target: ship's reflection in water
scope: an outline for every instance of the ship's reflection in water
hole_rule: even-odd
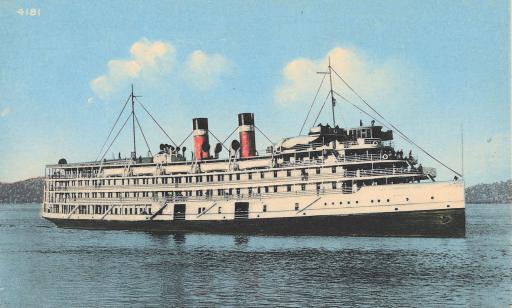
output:
[[[211,306],[215,305],[240,306],[284,305],[303,306],[353,306],[357,304],[376,306],[440,306],[458,305],[483,306],[506,306],[512,297],[511,251],[512,225],[512,207],[506,206],[468,206],[468,235],[466,239],[307,237],[280,237],[191,234],[168,234],[118,231],[95,231],[59,229],[38,218],[38,206],[0,206],[0,306],[99,306],[108,304],[142,306]]]

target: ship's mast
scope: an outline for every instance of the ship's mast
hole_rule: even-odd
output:
[[[136,159],[137,155],[136,154],[136,141],[135,122],[134,102],[133,83],[131,86],[131,93],[130,98],[131,96],[132,116],[132,122],[133,140],[133,153],[132,155],[133,159]]]
[[[335,107],[336,101],[333,94],[332,79],[332,69],[330,61],[330,56],[329,58],[329,62],[328,67],[329,71],[330,87],[330,93],[332,106],[332,110],[333,126],[334,127],[336,126],[335,117]]]

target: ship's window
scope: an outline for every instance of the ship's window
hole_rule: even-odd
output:
[[[232,181],[232,174],[229,174],[229,181]]]
[[[332,173],[336,173],[336,167],[332,167]]]
[[[264,186],[265,193],[268,193],[269,192],[269,188],[267,185],[265,188]]]
[[[291,176],[291,170],[287,170],[287,175],[288,177]]]
[[[336,189],[336,182],[332,182],[332,189]]]
[[[218,212],[219,214],[222,213],[222,207],[218,207]]]
[[[264,172],[260,172],[260,178],[263,179],[264,177]]]
[[[152,214],[152,209],[150,208],[152,207],[148,208],[148,214],[152,215],[150,214]]]
[[[236,188],[236,194],[239,195],[240,195],[240,188]]]
[[[278,172],[277,171],[273,171],[273,176],[276,177],[277,177]]]
[[[406,201],[409,201],[409,198],[407,196]]]
[[[356,204],[358,204],[358,200],[356,200]]]
[[[267,205],[263,205],[263,212],[266,212],[267,210]]]
[[[224,175],[218,175],[218,181],[224,181]]]
[[[252,188],[250,188],[252,187],[248,188],[248,192],[250,196],[252,193]]]
[[[316,189],[319,190],[320,190],[321,183],[320,185],[320,183],[316,183]]]
[[[320,174],[320,168],[316,168],[316,174]]]
[[[390,199],[387,199],[387,202],[390,202]]]
[[[299,210],[299,203],[295,203],[295,209],[296,211]]]
[[[340,200],[339,204],[342,205],[342,202]]]
[[[327,204],[327,202],[324,202],[324,206],[328,205]]]
[[[126,207],[124,210],[124,214],[127,215],[128,211],[128,210]]]
[[[257,187],[257,193],[260,194],[261,192],[261,187]]]
[[[251,180],[252,180],[252,173],[248,173],[248,179]]]
[[[237,173],[236,176],[236,180],[240,180],[240,173]]]
[[[433,195],[432,197],[431,195],[431,199],[434,199]]]
[[[334,205],[334,202],[332,202],[332,205]]]
[[[398,211],[398,208],[395,208],[395,211]]]
[[[449,206],[451,205],[446,205],[447,208],[451,207]]]
[[[350,201],[348,201],[347,204],[350,204]]]
[[[132,215],[132,208],[130,208],[129,213],[130,211],[130,215]]]
[[[201,212],[201,208],[198,208],[198,214],[202,213]]]
[[[275,193],[276,192],[278,191],[278,186],[274,186],[273,188]]]
[[[306,185],[305,184],[301,184],[301,190],[304,191],[305,191]]]
[[[290,192],[291,190],[291,185],[287,185],[287,192]]]
[[[372,203],[375,201],[372,199],[371,202]]]
[[[380,199],[379,199],[376,201],[380,203]]]
[[[231,188],[229,188],[229,195],[232,195],[233,191],[233,189]]]

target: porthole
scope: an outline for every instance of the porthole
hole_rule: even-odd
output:
[[[347,204],[350,204],[350,201],[348,201]]]
[[[375,201],[372,199],[371,202],[372,203]]]
[[[332,206],[333,205],[336,203],[332,202]]]
[[[380,199],[379,199],[376,201],[380,203]]]
[[[398,208],[395,208],[395,211],[398,211]]]
[[[339,204],[342,205],[342,202],[340,200]]]
[[[409,201],[409,198],[407,196],[406,201]]]
[[[327,204],[325,201],[324,203],[325,207]]]
[[[432,195],[431,197],[432,201],[434,198]]]
[[[356,204],[358,204],[358,201],[356,201]]]
[[[451,207],[449,206],[451,205],[446,205],[447,208]]]
[[[388,202],[390,202],[390,199],[385,200]]]
[[[303,214],[304,215],[306,215],[305,211]]]

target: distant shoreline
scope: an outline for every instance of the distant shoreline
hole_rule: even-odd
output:
[[[44,180],[42,176],[21,181],[10,183],[0,183],[0,204],[42,203]],[[479,184],[468,187],[465,190],[466,204],[512,204],[512,180],[508,180],[486,184]]]

